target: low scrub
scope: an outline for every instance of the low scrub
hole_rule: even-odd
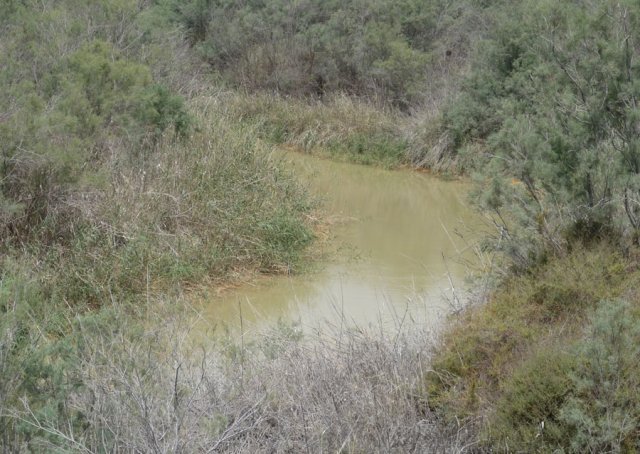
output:
[[[498,288],[486,305],[470,309],[447,330],[441,348],[432,361],[433,371],[425,376],[430,405],[447,418],[484,419],[482,436],[487,447],[502,451],[552,451],[560,449],[571,452],[635,451],[639,430],[636,372],[638,362],[637,331],[640,321],[639,300],[636,291],[640,277],[636,262],[619,254],[609,246],[601,245],[576,249],[565,257],[552,259],[526,275],[509,278]]]
[[[146,451],[287,452],[351,451],[360,452],[455,452],[469,441],[469,428],[443,425],[420,401],[416,392],[429,355],[430,337],[419,325],[383,335],[356,330],[306,337],[293,328],[283,326],[243,344],[218,341],[197,345],[190,341],[190,321],[178,315],[175,302],[154,299],[149,307],[114,304],[87,315],[68,317],[61,311],[57,322],[48,317],[32,322],[28,299],[22,298],[18,285],[3,285],[3,297],[10,293],[14,299],[3,320],[0,341],[0,445],[4,450],[55,450],[95,452]],[[18,379],[26,369],[26,380]],[[152,323],[142,322],[152,316]]]
[[[491,439],[498,445],[513,451],[545,451],[562,449],[568,452],[636,452],[640,447],[640,400],[637,395],[640,358],[640,323],[637,306],[634,310],[625,301],[603,301],[592,314],[582,336],[571,344],[541,352],[527,361],[504,382],[502,398],[496,403],[496,415],[489,427]]]

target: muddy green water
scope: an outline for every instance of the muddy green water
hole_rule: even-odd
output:
[[[319,266],[319,270],[292,276],[276,276],[212,297],[202,309],[202,317],[207,326],[239,332],[242,319],[242,332],[246,335],[274,324],[280,320],[306,330],[331,325],[367,326],[396,325],[408,317],[435,326],[451,308],[452,286],[460,293],[467,270],[463,261],[472,260],[468,245],[470,240],[468,232],[473,230],[477,219],[466,202],[467,184],[454,181],[446,181],[427,175],[409,171],[392,171],[325,160],[290,152],[281,157],[323,202],[323,209],[333,220],[327,262]]]

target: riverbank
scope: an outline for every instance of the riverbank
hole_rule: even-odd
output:
[[[41,395],[15,406],[5,399],[2,416],[30,438],[33,449],[60,447],[73,450],[171,449],[176,446],[195,451],[214,448],[221,452],[258,452],[296,450],[414,451],[457,452],[464,449],[479,452],[526,450],[534,451],[558,448],[622,446],[632,452],[637,435],[631,421],[638,415],[638,292],[640,276],[636,260],[620,255],[608,245],[577,249],[565,258],[555,258],[526,275],[510,278],[490,295],[488,302],[455,316],[442,340],[411,319],[400,320],[394,330],[362,330],[326,324],[323,335],[303,334],[294,326],[284,323],[251,339],[202,342],[202,337],[190,335],[192,315],[186,299],[154,297],[137,308],[115,303],[86,316],[63,320],[49,319],[66,337],[22,345],[22,355],[4,363],[3,390],[29,385]],[[11,373],[13,361],[30,366],[26,382]],[[9,287],[5,283],[4,294],[22,292],[21,305],[29,295],[27,287]],[[20,331],[9,326],[4,335],[18,336]],[[48,406],[55,397],[55,409]]]
[[[246,94],[241,91],[229,91],[221,97],[230,118],[254,128],[262,139],[274,145],[292,147],[297,150],[339,161],[375,166],[391,169],[403,167],[436,173],[446,177],[461,177],[468,166],[466,159],[452,152],[450,139],[445,131],[441,130],[440,106],[425,107],[418,112],[410,114],[390,106],[378,105],[368,100],[336,93],[322,99],[286,97],[276,94],[258,92]]]
[[[160,323],[163,318],[156,303],[172,301],[181,306],[181,295],[202,281],[216,286],[233,278],[240,269],[269,274],[295,269],[313,235],[308,215],[313,204],[293,176],[271,157],[270,149],[250,129],[227,120],[213,102],[206,108],[185,103],[181,108],[189,119],[190,129],[177,137],[170,129],[151,140],[145,133],[115,143],[100,135],[81,136],[74,128],[60,130],[58,138],[79,146],[61,149],[59,156],[29,151],[47,148],[50,136],[46,126],[59,105],[40,112],[35,127],[44,128],[36,134],[11,129],[6,143],[23,141],[2,169],[4,194],[15,197],[13,207],[3,201],[0,228],[3,233],[0,263],[0,443],[10,451],[28,449],[47,450],[54,446],[79,447],[60,434],[53,435],[61,424],[70,424],[70,430],[81,431],[90,423],[73,406],[74,393],[89,386],[84,369],[96,370],[102,367],[93,354],[100,345],[84,343],[85,325],[107,336],[95,342],[110,343],[108,336],[135,336],[148,331],[148,320]],[[102,63],[103,46],[97,46],[97,60]],[[110,154],[94,155],[106,146]],[[111,327],[114,316],[120,317],[117,326]],[[123,324],[126,315],[133,319]]]
[[[322,335],[302,335],[284,323],[249,342],[192,343],[188,317],[184,317],[185,300],[154,300],[152,309],[132,314],[130,306],[114,305],[73,321],[64,343],[47,351],[49,374],[30,375],[26,382],[41,389],[40,399],[31,398],[3,409],[2,418],[13,422],[18,433],[10,438],[5,430],[5,443],[13,443],[29,434],[24,443],[37,452],[63,448],[72,452],[176,450],[230,452],[317,452],[321,451],[412,452],[457,452],[474,438],[470,427],[445,424],[422,403],[421,380],[428,367],[432,337],[426,329],[407,320],[395,330],[370,331],[344,330],[327,325]],[[37,370],[40,349],[31,351],[32,372]],[[46,387],[47,382],[55,385],[56,395]]]

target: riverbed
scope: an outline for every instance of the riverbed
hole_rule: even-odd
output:
[[[435,328],[445,315],[457,306],[464,289],[464,280],[474,259],[471,248],[478,221],[467,200],[469,184],[458,181],[448,181],[426,174],[408,170],[389,170],[332,161],[294,152],[278,155],[322,203],[322,211],[331,224],[325,263],[301,274],[264,278],[208,298],[201,309],[203,322],[209,331],[222,330],[250,335],[279,322],[299,330],[313,330],[329,325],[340,327],[382,328],[401,324],[410,319]]]

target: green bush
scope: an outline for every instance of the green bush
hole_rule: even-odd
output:
[[[588,242],[600,238],[614,240],[621,235],[631,239],[636,238],[640,208],[638,204],[640,149],[633,127],[637,118],[635,99],[639,96],[638,71],[634,62],[638,56],[640,9],[636,3],[604,0],[596,2],[518,2],[496,14],[496,27],[480,45],[478,55],[459,96],[455,97],[443,113],[444,130],[452,139],[452,147],[457,150],[466,145],[480,143],[485,146],[475,148],[483,157],[475,160],[482,183],[477,201],[486,210],[493,213],[509,235],[503,236],[500,247],[525,269],[547,250],[561,251],[572,241]]]
[[[624,301],[602,302],[592,315],[584,337],[567,350],[540,351],[516,369],[503,384],[502,396],[496,404],[496,414],[487,427],[494,446],[503,446],[514,451],[545,452],[561,450],[565,452],[636,452],[640,447],[640,401],[638,397],[640,353],[640,321],[638,312]]]
[[[22,83],[16,80],[10,81],[10,90],[24,91],[14,113],[3,127],[2,132],[6,140],[0,145],[4,163],[0,168],[2,199],[0,225],[6,240],[18,239],[24,235],[33,234],[48,242],[68,238],[73,223],[79,221],[78,214],[66,200],[88,182],[106,161],[113,160],[116,149],[125,156],[117,158],[125,161],[134,154],[133,150],[145,148],[150,139],[156,144],[166,128],[173,127],[177,134],[184,136],[189,128],[190,120],[182,99],[160,85],[154,84],[150,69],[145,65],[123,58],[119,51],[105,41],[91,41],[60,61],[38,86]],[[16,67],[28,63],[17,60]],[[114,142],[122,144],[116,148]],[[103,188],[81,188],[92,190]]]
[[[292,3],[278,0],[238,3],[216,0],[211,1],[194,0],[187,2],[175,2],[175,9],[193,44],[197,45],[206,60],[235,84],[250,89],[267,89],[289,94],[323,96],[325,92],[340,91],[373,97],[405,107],[420,95],[420,84],[424,79],[424,69],[429,57],[430,39],[438,27],[434,20],[435,4],[405,0],[400,2],[382,1],[365,3],[353,1],[345,2],[330,2],[314,0],[301,3]]]
[[[558,440],[558,445],[564,446],[572,452],[637,452],[640,448],[640,397],[637,392],[640,387],[640,315],[637,308],[623,301],[602,302],[593,316],[584,340],[576,347],[576,355],[579,360],[577,369],[570,375],[574,391],[559,411],[558,417],[568,428],[563,439]]]
[[[188,129],[190,120],[185,108],[184,101],[180,96],[171,93],[165,86],[154,84],[150,68],[145,65],[123,58],[119,51],[104,41],[94,41],[84,46],[69,57],[68,68],[59,75],[60,96],[65,100],[61,110],[69,115],[76,117],[78,122],[86,122],[88,126],[76,132],[83,137],[97,135],[97,127],[113,131],[120,135],[124,133],[133,138],[144,139],[146,134],[151,134],[155,142],[167,128],[173,127],[177,134],[184,136]]]
[[[565,258],[549,257],[546,262],[519,276],[511,276],[495,290],[486,304],[469,310],[448,327],[432,361],[433,371],[425,375],[426,401],[447,419],[483,417],[481,439],[485,440],[487,449],[512,452],[632,452],[637,449],[639,422],[638,378],[640,322],[637,293],[640,275],[635,261],[618,253],[612,245],[600,244],[583,248],[575,247]]]
[[[501,397],[496,404],[496,413],[487,427],[488,436],[495,446],[504,447],[513,452],[544,452],[546,447],[563,444],[571,430],[561,418],[560,410],[574,390],[574,385],[571,375],[576,366],[576,360],[570,353],[556,350],[543,350],[533,355],[517,368],[502,385]]]

